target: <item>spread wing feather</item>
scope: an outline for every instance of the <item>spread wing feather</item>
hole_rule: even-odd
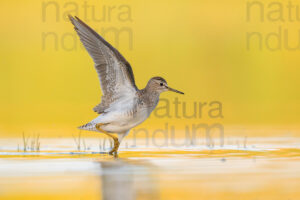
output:
[[[136,88],[134,77],[131,66],[121,54],[112,46],[106,41],[97,33],[91,28],[78,18],[76,17],[68,16],[73,25],[76,31],[79,36],[82,43],[94,61],[94,65],[99,77],[101,87],[103,94],[101,99],[101,103],[97,105],[93,110],[99,114],[104,112],[109,106],[109,105],[115,101],[133,94],[137,91],[137,86]]]

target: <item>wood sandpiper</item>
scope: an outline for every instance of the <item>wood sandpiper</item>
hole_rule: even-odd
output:
[[[154,77],[149,80],[145,88],[140,90],[136,86],[132,69],[130,65],[124,57],[119,53],[120,52],[102,38],[99,34],[77,17],[68,16],[74,27],[82,43],[94,61],[94,65],[99,77],[101,87],[103,94],[101,99],[101,103],[94,107],[94,111],[101,115],[88,123],[78,128],[80,129],[104,133],[112,138],[114,142],[114,148],[108,153],[117,155],[117,152],[121,141],[129,132],[132,128],[138,125],[147,119],[158,103],[160,94],[166,91],[171,91],[182,94],[184,93],[169,87],[165,79],[158,77]],[[117,136],[113,135],[115,132]]]

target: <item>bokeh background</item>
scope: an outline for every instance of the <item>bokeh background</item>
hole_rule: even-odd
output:
[[[249,130],[248,134],[273,135],[277,129],[279,135],[298,135],[300,106],[299,80],[300,48],[292,50],[287,48],[286,44],[292,47],[300,46],[299,23],[297,19],[290,19],[287,8],[288,0],[275,5],[273,1],[261,1],[256,5],[248,5],[253,1],[197,1],[193,0],[181,1],[168,0],[160,1],[121,0],[57,1],[26,0],[22,1],[12,0],[0,2],[0,57],[0,90],[0,137],[19,137],[23,133],[38,133],[45,137],[68,136],[79,131],[75,128],[98,116],[91,109],[100,102],[101,92],[96,73],[91,59],[81,44],[66,16],[70,14],[78,16],[105,37],[112,45],[117,47],[132,65],[138,87],[143,88],[151,77],[159,75],[165,78],[171,86],[186,93],[183,97],[172,93],[162,93],[162,98],[169,100],[171,117],[158,118],[154,116],[138,127],[152,129],[163,128],[165,123],[173,124],[179,130],[196,123],[205,123],[210,124],[221,123],[229,135],[242,133],[229,131],[239,127],[242,131]],[[174,116],[174,108],[172,103],[176,97],[182,102],[186,103],[187,111],[190,115],[196,109],[198,114],[202,111],[202,116],[189,119],[185,117],[179,119]],[[213,118],[209,116],[210,103],[214,101],[222,102],[222,117]],[[209,104],[201,110],[194,106],[194,102]],[[254,32],[259,34],[249,39],[246,35]],[[297,6],[297,1],[290,1]],[[260,47],[258,37],[262,40]],[[91,132],[86,135],[95,136]],[[115,35],[115,29],[120,34]]]

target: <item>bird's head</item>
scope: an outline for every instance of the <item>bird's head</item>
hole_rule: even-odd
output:
[[[165,79],[161,77],[154,77],[150,79],[147,85],[147,87],[153,91],[155,91],[159,93],[165,92],[166,91],[170,91],[175,92],[180,94],[184,94],[183,92],[176,90],[168,86],[168,85]]]

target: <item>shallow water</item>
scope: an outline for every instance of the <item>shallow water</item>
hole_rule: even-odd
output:
[[[2,140],[0,155],[0,199],[53,199],[140,199],[214,199],[235,200],[239,199],[246,200],[287,200],[300,199],[300,142],[296,139],[277,138],[257,139],[249,142],[248,147],[240,147],[231,145],[209,148],[204,145],[190,147],[172,148],[139,147],[131,148],[122,147],[119,157],[115,158],[104,153],[98,153],[92,143],[87,140],[91,145],[90,149],[82,152],[71,150],[73,145],[66,143],[62,146],[57,141],[56,146],[46,147],[39,152],[25,152],[13,150],[9,144]],[[46,143],[51,145],[51,140]]]

